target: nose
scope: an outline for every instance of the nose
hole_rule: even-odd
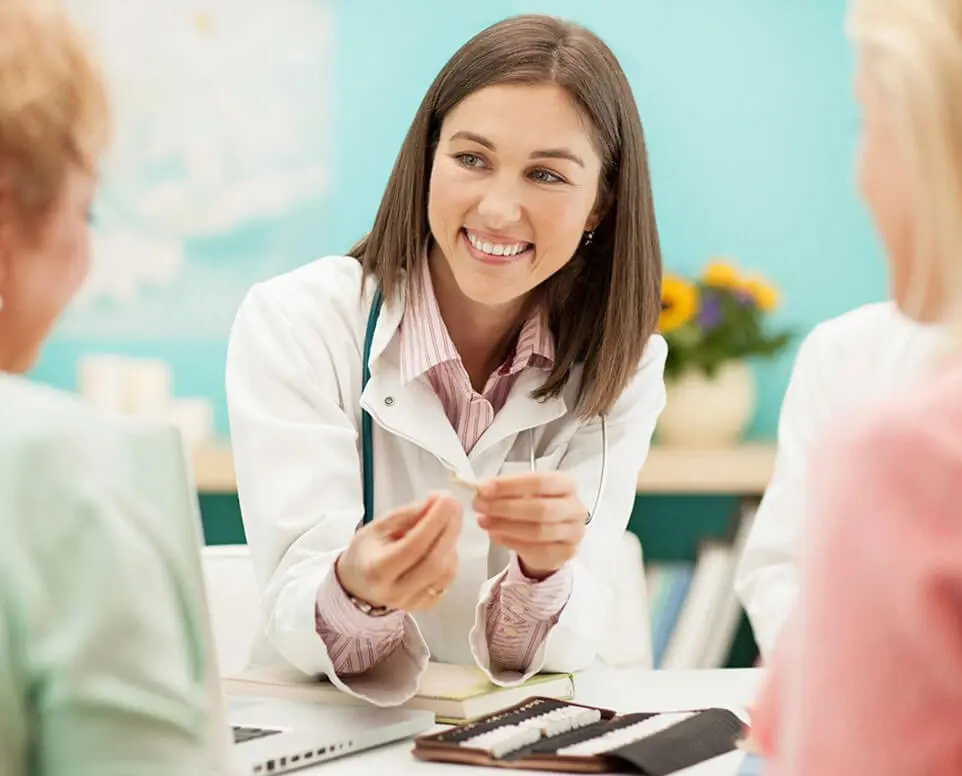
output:
[[[483,193],[478,206],[478,212],[486,227],[496,231],[515,225],[521,220],[522,212],[521,193],[516,182],[508,179],[508,176],[493,176]]]

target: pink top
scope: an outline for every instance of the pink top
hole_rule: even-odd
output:
[[[754,736],[770,761],[770,776],[850,776],[855,773],[876,776],[957,776],[962,773],[962,361],[960,357],[920,386],[855,423],[825,447],[813,466],[811,521],[802,572],[802,591],[798,610],[782,637],[753,716]]]
[[[401,378],[406,384],[424,376],[429,381],[467,452],[474,446],[505,402],[511,388],[522,371],[529,368],[550,369],[554,358],[554,342],[540,312],[534,309],[521,329],[514,354],[490,376],[482,393],[474,391],[465,368],[442,319],[435,296],[427,262],[423,262],[422,282],[415,284],[409,304],[399,327]],[[571,591],[571,572],[568,566],[541,582],[528,580],[514,555],[505,574],[495,588],[488,608],[486,633],[491,660],[506,670],[523,671],[562,611]],[[365,615],[351,603],[333,573],[328,576],[318,592],[316,625],[338,675],[357,675],[385,659],[402,643],[404,612],[395,612],[382,618]]]

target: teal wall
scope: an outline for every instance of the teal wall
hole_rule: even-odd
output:
[[[838,0],[598,0],[486,1],[482,3],[444,3],[433,0],[331,0],[334,18],[332,193],[312,211],[300,213],[283,244],[290,267],[324,253],[344,251],[369,226],[401,139],[422,95],[438,68],[468,36],[501,17],[523,12],[546,12],[584,22],[602,36],[619,56],[635,91],[647,132],[657,210],[667,268],[694,273],[714,254],[733,255],[742,266],[763,272],[784,291],[784,303],[775,320],[805,333],[814,323],[885,294],[885,275],[878,246],[851,182],[857,118],[849,84],[852,61],[843,32],[843,3]],[[39,378],[72,387],[76,357],[87,350],[105,348],[166,358],[173,366],[178,393],[209,395],[218,406],[217,427],[226,434],[222,378],[225,341],[91,342],[54,338],[37,368]],[[731,506],[726,499],[641,499],[632,521],[654,556],[692,555],[696,535],[722,530]],[[772,437],[795,347],[773,363],[758,365],[759,405],[751,436]],[[209,538],[215,542],[240,538],[235,499],[224,496],[203,500]]]

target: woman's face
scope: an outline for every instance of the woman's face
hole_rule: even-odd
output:
[[[890,294],[903,313],[924,322],[933,322],[939,319],[944,301],[933,257],[919,255],[916,246],[916,207],[913,188],[916,184],[904,151],[904,142],[899,132],[896,109],[873,79],[864,59],[859,62],[855,86],[856,97],[861,107],[862,118],[857,170],[859,190],[870,211],[885,249],[890,272]],[[913,279],[922,277],[921,297],[913,299]]]
[[[89,267],[89,235],[88,216],[96,186],[95,175],[77,166],[69,172],[50,211],[35,228],[30,228],[17,216],[16,204],[0,199],[0,353],[0,371],[25,372],[32,366],[43,342],[64,308],[85,278]]]
[[[596,207],[602,161],[592,142],[589,123],[562,88],[552,85],[511,85],[487,86],[464,99],[444,119],[431,173],[428,214],[432,234],[462,295],[478,303],[501,306],[519,300],[569,262],[586,232],[597,225]]]

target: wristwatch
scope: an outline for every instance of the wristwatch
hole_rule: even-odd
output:
[[[357,610],[368,616],[375,617],[383,617],[392,613],[397,610],[387,606],[377,606],[347,593],[348,598]]]
[[[340,554],[335,561],[333,567],[335,578],[341,589],[355,608],[364,614],[373,617],[383,617],[397,610],[387,606],[378,606],[359,598],[347,591],[341,581],[338,567],[341,558]]]

